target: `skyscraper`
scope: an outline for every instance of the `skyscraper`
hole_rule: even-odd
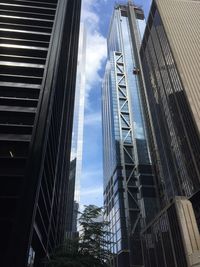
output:
[[[80,24],[79,45],[78,59],[77,74],[76,84],[75,103],[74,109],[73,128],[72,136],[71,157],[71,180],[73,184],[73,190],[71,195],[71,199],[67,200],[70,201],[70,206],[74,207],[73,214],[69,215],[70,211],[68,209],[67,215],[69,222],[70,227],[66,230],[71,232],[74,228],[77,233],[77,218],[80,201],[80,183],[82,168],[83,135],[84,121],[85,95],[85,82],[86,52],[86,30],[83,22]]]
[[[200,153],[200,93],[199,89],[200,79],[199,71],[200,63],[200,45],[199,41],[200,33],[200,22],[199,18],[200,8],[200,1],[176,0],[153,0],[140,52],[146,86],[142,97],[145,108],[148,125],[152,162],[158,174],[158,186],[162,210],[152,223],[143,231],[143,248],[145,260],[145,266],[198,266],[200,253],[199,240],[199,233],[195,223],[200,228]],[[196,218],[194,218],[191,203],[182,210],[181,205],[169,205],[176,196],[183,196],[192,202]],[[187,232],[191,230],[195,229],[195,233]],[[177,213],[182,216],[178,219]]]
[[[47,255],[58,245],[62,242],[66,228],[65,224],[66,204],[70,156],[70,152],[75,85],[79,27],[81,1],[65,0],[56,0],[30,1],[5,1],[0,4],[0,115],[0,244],[1,265],[5,267],[23,267],[27,266],[28,253],[31,252],[31,261],[35,261],[34,266],[39,266],[41,258]]]
[[[198,18],[200,10],[200,1],[174,0],[158,0],[153,2],[147,24],[141,50],[141,56],[146,86],[145,96],[147,100],[146,105],[150,109],[147,113],[149,124],[149,129],[151,129],[151,148],[153,161],[159,173],[162,199],[165,204],[176,195],[184,195],[189,197],[196,193],[200,188],[200,104],[199,100],[200,96],[199,89],[200,80],[199,69],[200,56],[199,51],[200,47],[199,40],[200,33],[199,29],[200,24]]]
[[[171,203],[166,206],[151,222],[142,232],[144,265],[146,267],[173,267],[177,266],[186,267],[191,267],[200,266],[200,241],[199,232],[196,221],[193,208],[191,202],[187,198],[182,196],[183,197],[175,197]]]
[[[154,215],[156,211],[156,195],[154,177],[152,173],[151,161],[149,155],[146,136],[146,131],[143,116],[143,110],[140,97],[140,90],[144,85],[140,75],[139,60],[139,52],[140,38],[139,29],[141,22],[144,18],[142,10],[130,3],[126,5],[116,5],[112,18],[110,28],[108,39],[108,60],[102,90],[102,112],[104,171],[104,203],[106,207],[106,218],[110,223],[110,230],[112,233],[112,242],[111,251],[116,254],[116,266],[143,266],[140,236],[140,230]]]
[[[66,233],[67,237],[71,238],[73,234],[72,233],[73,226],[74,220],[73,222],[74,206],[74,198],[75,186],[76,168],[76,158],[74,158],[70,163],[70,167],[69,178],[67,196],[68,194],[67,200],[66,207],[67,205],[66,213],[67,211],[66,222]]]
[[[76,178],[75,199],[79,204],[80,200],[80,179],[82,168],[83,135],[84,121],[85,96],[85,83],[86,75],[85,71],[86,63],[86,31],[85,27],[83,23],[81,23],[80,26],[79,49],[78,59],[77,74],[76,86],[75,105],[74,110],[73,131],[72,148],[71,159],[72,161],[75,157],[76,159],[76,169],[75,174]]]

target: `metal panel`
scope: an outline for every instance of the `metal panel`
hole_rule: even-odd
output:
[[[0,60],[1,64],[0,79],[0,172],[1,181],[0,200],[1,213],[0,218],[1,232],[0,249],[2,266],[6,267],[27,266],[29,248],[35,251],[36,267],[42,257],[49,253],[59,244],[63,241],[66,221],[66,203],[68,180],[68,175],[74,99],[80,13],[80,7],[81,1],[62,0],[40,1],[7,1],[0,3],[0,38],[1,42],[0,53]]]
[[[200,110],[199,106],[200,98],[200,89],[199,91],[200,77],[199,73],[200,65],[200,44],[199,40],[200,36],[200,22],[199,18],[200,10],[200,1],[176,0],[156,0],[157,6],[162,18],[163,22],[170,44],[171,45],[178,69],[183,82],[189,103],[198,128],[200,134]]]

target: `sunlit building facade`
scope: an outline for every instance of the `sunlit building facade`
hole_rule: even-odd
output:
[[[6,0],[0,3],[0,113],[0,260],[0,265],[4,267],[23,267],[32,266],[37,267],[43,264],[42,259],[48,255],[63,242],[66,231],[66,207],[70,159],[70,155],[74,101],[80,18],[81,0],[52,0],[10,1]]]
[[[73,122],[72,142],[71,149],[71,166],[72,164],[71,173],[71,177],[72,185],[70,194],[72,193],[70,200],[70,205],[75,208],[71,215],[69,211],[67,216],[69,220],[73,219],[69,224],[72,226],[67,229],[67,231],[74,231],[75,228],[77,232],[77,224],[76,220],[78,211],[78,207],[80,203],[80,182],[82,170],[82,165],[83,143],[84,117],[85,99],[85,83],[86,75],[85,77],[86,57],[86,29],[83,22],[80,25],[79,43],[78,60],[77,70],[76,87],[75,100]]]
[[[140,73],[139,49],[140,41],[140,31],[144,17],[141,9],[130,3],[126,5],[116,5],[112,18],[110,28],[108,39],[108,59],[102,89],[102,114],[103,136],[104,178],[104,202],[106,209],[104,218],[110,222],[110,230],[112,237],[111,251],[116,254],[113,266],[142,266],[142,255],[140,235],[141,228],[155,215],[156,209],[156,195],[154,178],[148,148],[143,113],[140,96],[140,90],[144,85]]]

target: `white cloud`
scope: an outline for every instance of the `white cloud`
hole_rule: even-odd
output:
[[[100,33],[99,29],[100,17],[97,13],[98,6],[100,1],[94,0],[84,0],[82,8],[82,21],[85,23],[87,32],[86,58],[86,107],[89,106],[88,97],[90,92],[95,86],[101,82],[101,78],[99,74],[103,63],[107,56],[106,38]]]
[[[89,31],[97,29],[96,28],[95,26],[99,24],[99,16],[91,10],[91,8],[92,4],[88,4],[84,6],[83,5],[82,16],[82,21],[84,21],[87,26],[87,28]]]
[[[81,193],[81,197],[87,196],[87,197],[91,196],[102,197],[103,192],[103,188],[99,186],[97,187],[93,187],[85,189],[82,189]]]
[[[103,192],[102,177],[102,167],[99,161],[101,161],[101,139],[99,127],[101,124],[101,113],[99,110],[99,98],[98,98],[95,90],[100,90],[102,78],[101,75],[103,66],[107,56],[107,48],[106,39],[101,32],[100,27],[102,17],[101,4],[106,0],[83,0],[82,9],[82,21],[84,22],[87,34],[86,51],[86,91],[85,104],[87,111],[85,116],[84,125],[85,136],[84,143],[84,150],[83,154],[87,160],[83,160],[83,171],[81,177],[80,203],[81,203],[80,209],[82,210],[84,205],[95,204],[101,207],[102,203]],[[92,101],[88,102],[90,98]]]
[[[90,167],[83,172],[81,179],[81,187],[80,194],[81,204],[86,205],[88,205],[93,204],[98,206],[102,206],[103,191],[102,174],[102,167],[95,164],[95,167],[93,164],[93,168],[90,168]]]
[[[96,182],[98,181],[99,183],[98,179],[100,179],[98,178],[102,176],[102,169],[98,169],[99,168],[92,170],[93,169],[87,170],[85,171],[82,176],[81,179],[84,183],[88,182],[88,183],[90,182],[91,184],[91,181]]]
[[[91,89],[91,86],[95,84],[94,83],[102,81],[101,80],[101,78],[98,73],[102,66],[103,60],[105,60],[107,54],[106,45],[106,40],[98,31],[94,31],[92,34],[88,34],[87,42],[86,57],[87,55],[86,74],[86,79],[88,88],[86,87],[87,89]]]
[[[104,186],[94,186],[92,187],[86,188],[82,188],[80,198],[81,196],[81,203],[83,203],[84,203],[84,205],[91,205],[102,206],[103,187]],[[83,210],[83,205],[82,205],[81,210]]]
[[[99,112],[95,113],[90,113],[85,116],[84,124],[86,125],[93,126],[101,125],[101,113]]]
[[[144,136],[144,130],[141,124],[140,126],[138,123],[134,122],[133,124],[136,136],[136,138],[142,139],[146,138]]]

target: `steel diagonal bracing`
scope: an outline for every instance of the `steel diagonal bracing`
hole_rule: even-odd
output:
[[[138,191],[139,193],[137,179],[135,175],[135,164],[133,136],[130,111],[129,104],[129,98],[127,82],[125,71],[125,65],[122,52],[115,52],[114,55],[115,72],[116,78],[117,98],[119,109],[119,120],[121,141],[120,144],[121,157],[122,161],[123,173],[125,184],[126,204],[125,202],[127,212],[126,217],[127,215],[129,223],[128,228],[130,234],[134,235],[140,220],[140,209],[138,201]]]

